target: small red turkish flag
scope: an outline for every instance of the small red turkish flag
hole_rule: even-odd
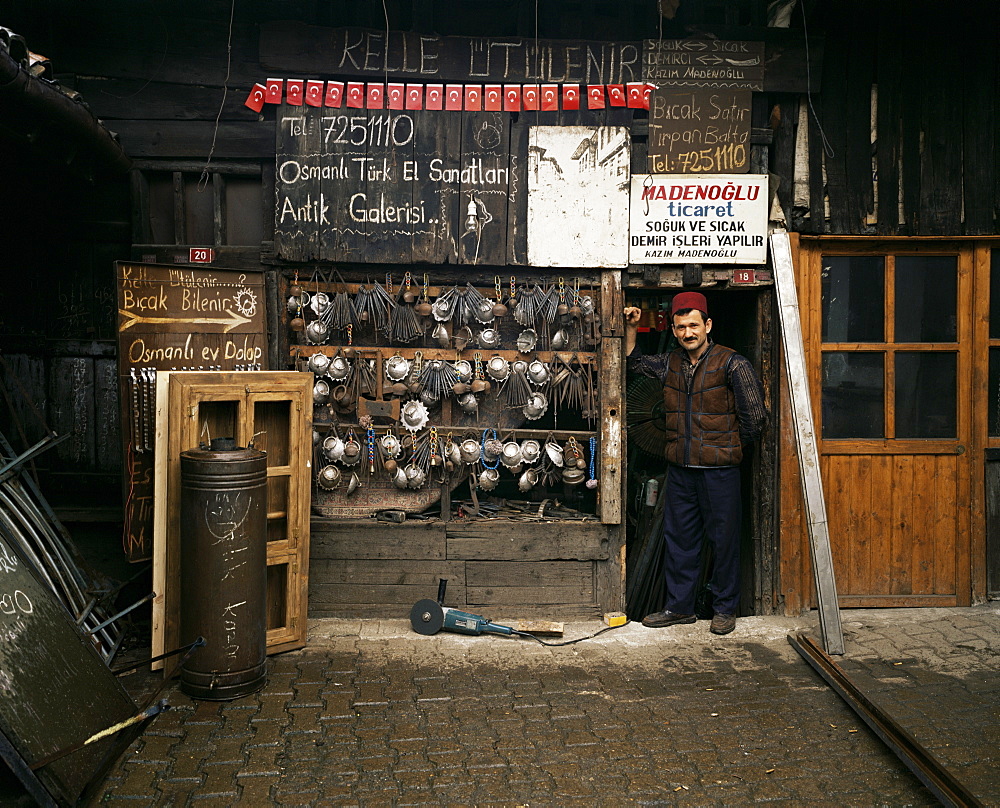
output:
[[[587,91],[588,105],[588,109],[605,109],[605,94],[604,85],[588,85]]]
[[[644,84],[635,82],[626,84],[627,96],[627,106],[630,108],[639,109],[643,108]]]
[[[462,111],[463,89],[462,85],[454,85],[450,84],[446,87],[445,110]]]
[[[263,107],[266,90],[266,86],[256,83],[250,92],[244,104],[255,112],[259,113]]]
[[[349,82],[347,85],[347,107],[352,108],[364,108],[364,84],[360,82]]]
[[[401,83],[389,83],[387,86],[387,107],[390,109],[399,110],[403,109],[405,100],[404,95],[404,85]]]
[[[558,111],[558,85],[552,84],[546,84],[541,86],[541,100],[540,107],[542,111]]]
[[[385,85],[378,83],[367,83],[367,90],[366,105],[367,109],[383,109],[383,104],[385,92]]]
[[[482,107],[482,89],[481,85],[465,85],[465,102],[464,109],[467,111],[481,111]]]
[[[429,110],[442,110],[444,101],[444,86],[440,84],[427,84],[426,90],[425,108]]]
[[[305,95],[305,100],[307,105],[318,107],[323,105],[323,94],[324,82],[317,80],[309,80],[306,82]]]
[[[485,85],[484,92],[484,97],[483,108],[488,111],[500,111],[502,107],[502,90],[500,85]]]
[[[539,85],[523,85],[522,92],[523,105],[525,110],[534,111],[539,109],[540,89]]]
[[[656,89],[655,85],[647,83],[643,88],[643,108],[649,111],[652,92]]]
[[[266,82],[265,103],[274,104],[280,104],[282,100],[284,80],[282,79],[269,78]]]
[[[405,109],[410,110],[421,110],[423,107],[423,85],[417,84],[408,84],[406,87],[406,94]]]
[[[286,100],[289,105],[301,106],[303,102],[304,88],[304,80],[298,80],[290,79],[286,81]]]
[[[562,105],[564,110],[578,110],[580,107],[580,89],[579,85],[571,84],[565,84],[562,88]]]
[[[503,110],[508,111],[516,112],[521,110],[521,89],[519,85],[506,85],[504,88],[504,99]]]
[[[622,107],[626,106],[625,88],[624,85],[618,84],[609,84],[607,88],[610,106],[615,107]]]
[[[326,107],[337,108],[341,107],[343,98],[344,86],[344,82],[327,82],[326,88],[325,99],[324,103]]]

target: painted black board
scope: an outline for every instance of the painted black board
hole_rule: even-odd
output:
[[[460,234],[460,185],[459,181],[441,182],[442,177],[461,176],[461,113],[456,111],[413,111],[413,117],[416,127],[414,146],[415,175],[412,186],[412,203],[421,213],[421,223],[413,229],[412,260],[416,262],[455,264],[459,261],[457,241]]]
[[[423,218],[421,210],[412,206],[415,124],[411,113],[393,110],[369,110],[368,115],[368,152],[366,160],[360,164],[365,184],[365,205],[353,204],[350,212],[365,219],[366,231],[365,260],[372,263],[411,263],[413,232]]]
[[[527,193],[528,171],[529,120],[526,113],[522,113],[512,120],[510,132],[510,187],[512,191],[508,205],[507,263],[516,266],[527,265],[527,229],[528,197]]]
[[[462,137],[461,215],[463,227],[459,241],[460,262],[464,264],[493,265],[504,265],[506,261],[507,214],[510,190],[509,186],[510,114],[500,112],[468,112],[464,115]],[[471,203],[475,205],[475,226],[464,227],[468,214],[472,213]],[[527,189],[517,189],[520,194]]]
[[[320,147],[325,133],[321,132],[321,120],[312,107],[295,106],[283,102],[276,112],[276,178],[275,245],[277,253],[286,260],[304,262],[319,256],[319,230],[329,218],[329,205],[317,183],[311,179],[321,160]]]
[[[11,540],[0,531],[0,681],[5,695],[0,700],[0,731],[10,747],[0,744],[0,754],[30,792],[36,785],[24,768],[138,713],[135,704],[64,609]],[[103,774],[123,750],[143,729],[139,726],[93,743],[39,769],[34,776],[58,805],[74,805],[89,784]]]
[[[365,109],[345,107],[312,112],[321,122],[321,140],[319,161],[309,163],[320,171],[319,187],[326,211],[319,233],[319,255],[326,260],[357,261],[368,260],[365,254],[367,225],[362,212],[368,209],[364,166],[369,155],[369,112]]]

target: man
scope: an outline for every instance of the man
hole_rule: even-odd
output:
[[[712,633],[722,635],[734,631],[739,600],[741,509],[739,466],[744,446],[759,437],[768,418],[762,386],[747,358],[711,341],[712,321],[708,316],[706,298],[699,292],[681,292],[674,296],[671,306],[672,330],[680,346],[670,353],[644,357],[635,345],[641,309],[625,307],[627,370],[658,379],[663,385],[668,464],[664,516],[666,603],[663,611],[647,615],[642,622],[650,628],[695,623],[695,596],[700,574],[702,543],[706,539],[714,550]]]

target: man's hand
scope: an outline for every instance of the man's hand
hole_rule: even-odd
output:
[[[639,307],[629,306],[623,310],[625,327],[625,355],[629,356],[635,347],[637,336],[637,330],[641,317],[642,311]]]

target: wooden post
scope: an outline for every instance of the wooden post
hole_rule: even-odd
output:
[[[822,639],[827,654],[843,654],[845,650],[838,605],[836,585],[813,420],[790,244],[787,231],[773,231],[769,238],[790,396],[790,400],[803,493],[817,595]]]

